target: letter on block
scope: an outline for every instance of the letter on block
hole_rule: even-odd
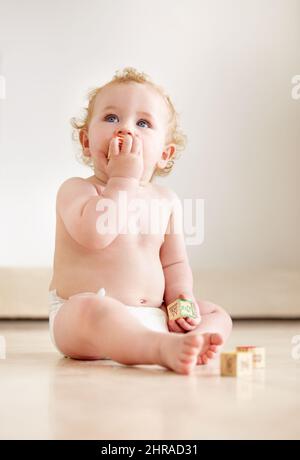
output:
[[[240,346],[236,347],[236,352],[250,352],[252,353],[253,361],[253,368],[264,368],[266,360],[265,355],[265,348],[261,347],[251,346]]]
[[[176,299],[176,300],[167,306],[168,316],[169,316],[169,320],[175,320],[179,318],[183,318],[188,317],[193,318],[197,318],[196,312],[194,304],[191,300],[187,299]]]
[[[252,352],[239,352],[234,351],[230,352],[225,352],[221,353],[221,376],[232,376],[236,377],[248,375],[251,375],[253,366],[252,361]]]

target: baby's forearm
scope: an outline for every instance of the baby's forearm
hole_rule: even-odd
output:
[[[164,267],[165,283],[165,289],[164,300],[166,305],[170,304],[174,300],[179,297],[180,294],[184,294],[188,298],[192,300],[194,299],[193,292],[193,277],[191,268],[187,259],[174,263],[168,266]]]
[[[124,201],[120,200],[120,196],[119,192],[122,191],[122,195],[126,198],[128,205],[132,198],[136,197],[139,185],[138,179],[121,177],[113,177],[109,179],[101,197],[97,196],[90,199],[85,206],[82,213],[80,225],[82,225],[82,229],[90,235],[90,246],[95,249],[101,249],[109,245],[121,232],[126,224],[126,217],[127,207],[124,209]],[[99,226],[99,219],[104,214],[102,221],[105,222],[105,227],[110,229],[107,233],[101,231],[101,226]],[[113,202],[113,207],[107,209],[107,205],[110,201]],[[114,213],[116,219],[112,218],[112,213]]]

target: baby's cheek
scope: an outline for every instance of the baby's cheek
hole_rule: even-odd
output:
[[[97,132],[93,130],[90,133],[89,141],[89,145],[90,149],[91,150],[96,153],[101,151],[108,150],[110,141],[111,141],[112,135],[108,132]]]

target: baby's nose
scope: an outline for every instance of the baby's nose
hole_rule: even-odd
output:
[[[133,138],[133,133],[131,131],[127,130],[118,130],[116,133],[116,135],[125,135],[127,134],[132,136]]]

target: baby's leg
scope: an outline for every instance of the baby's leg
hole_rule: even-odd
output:
[[[201,300],[197,300],[201,316],[201,322],[193,331],[193,332],[197,331],[203,335],[203,348],[199,354],[197,364],[206,364],[210,359],[214,358],[220,347],[224,345],[232,330],[232,321],[228,313],[221,307],[208,301]]]
[[[158,332],[148,329],[136,318],[131,315],[124,304],[108,296],[100,297],[95,294],[78,294],[70,298],[62,305],[55,318],[53,331],[56,343],[61,352],[72,358],[79,359],[100,359],[108,356],[112,359],[123,364],[158,364],[183,374],[189,374],[195,366],[203,341],[201,334],[197,333],[187,335],[182,334]]]

